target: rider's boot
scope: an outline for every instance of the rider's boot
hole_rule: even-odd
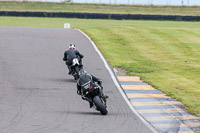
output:
[[[89,102],[90,106],[91,109],[94,105],[92,102]]]
[[[68,75],[72,74],[72,70],[71,67],[68,66],[69,71],[68,74]]]

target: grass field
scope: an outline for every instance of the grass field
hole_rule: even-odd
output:
[[[63,28],[63,24],[67,22],[73,26],[81,29],[89,35],[95,42],[112,67],[120,67],[125,69],[128,71],[127,75],[136,75],[141,77],[146,82],[170,96],[184,103],[190,112],[194,113],[200,117],[200,79],[199,81],[200,73],[200,26],[199,22],[185,22],[163,21],[150,21],[108,20],[94,20],[54,18],[39,18],[7,17],[0,17],[0,26],[16,26],[39,27],[48,27]]]
[[[129,14],[150,14],[169,15],[185,15],[200,16],[200,11],[199,6],[192,6],[194,7],[188,6],[152,6],[132,5],[128,5],[130,6],[124,5],[112,5],[86,4],[65,3],[54,3],[36,2],[0,2],[0,11],[40,11],[59,12],[86,12],[105,13],[110,13]]]

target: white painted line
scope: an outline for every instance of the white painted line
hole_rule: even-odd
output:
[[[100,57],[103,61],[105,66],[109,72],[111,76],[111,77],[113,80],[116,86],[123,97],[130,108],[134,113],[134,114],[140,118],[140,119],[152,132],[157,133],[159,133],[149,124],[151,123],[149,123],[135,110],[130,102],[123,91],[118,82],[116,78],[116,77],[113,72],[110,68],[107,62],[99,50],[95,44],[91,39],[89,36],[87,36],[84,32],[79,29],[76,29],[79,31],[89,40],[95,49],[97,53],[98,53]]]

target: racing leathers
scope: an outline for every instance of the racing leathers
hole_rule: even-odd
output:
[[[81,66],[82,66],[82,60],[81,60],[84,56],[81,54],[80,54],[78,50],[74,49],[67,49],[69,50],[65,51],[63,59],[63,61],[65,61],[67,66],[69,70],[69,73],[67,74],[71,74],[72,72],[71,67],[70,66],[72,65],[72,61],[75,57],[76,58],[78,59]]]

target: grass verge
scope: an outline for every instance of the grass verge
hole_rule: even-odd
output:
[[[199,81],[200,73],[200,27],[199,22],[185,22],[163,21],[151,21],[111,20],[96,20],[53,18],[34,18],[26,17],[28,18],[18,17],[0,17],[0,26],[15,26],[38,27],[48,27],[63,28],[63,24],[67,22],[71,23],[72,27],[78,27],[88,34],[95,42],[112,67],[118,67],[123,68],[128,71],[128,75],[136,75],[141,77],[146,82],[170,96],[182,102],[187,108],[191,112],[199,116],[200,116],[200,79]]]

